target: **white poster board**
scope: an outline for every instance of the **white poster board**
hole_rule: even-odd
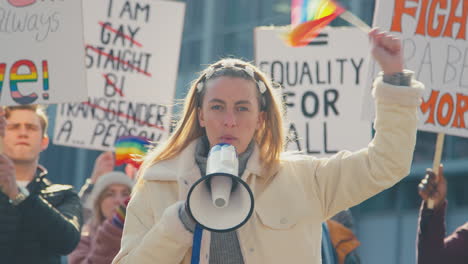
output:
[[[374,18],[374,25],[395,35],[402,39],[405,62],[405,67],[415,72],[415,78],[424,83],[426,88],[423,98],[423,102],[419,108],[419,129],[424,131],[441,132],[452,135],[466,137],[468,136],[468,43],[467,39],[468,29],[468,1],[429,1],[381,0],[377,2]],[[370,67],[369,76],[374,76],[379,69],[373,63]],[[363,107],[363,116],[368,119],[372,110]]]
[[[66,102],[76,102],[85,100],[87,95],[83,45],[82,1],[3,0],[0,6],[0,41],[1,45],[0,60],[0,105],[47,104]]]
[[[102,150],[112,150],[115,141],[118,137],[131,135],[144,137],[153,141],[164,140],[169,134],[172,107],[174,98],[185,7],[185,3],[175,2],[144,0],[129,1],[125,0],[84,0],[86,66],[88,75],[89,98],[87,102],[79,104],[66,104],[58,106],[57,111],[54,138],[55,144]]]
[[[287,106],[287,112],[285,120],[288,124],[286,128],[291,139],[287,146],[287,150],[296,150],[320,157],[329,156],[343,149],[354,151],[367,146],[371,138],[371,122],[360,120],[360,108],[362,97],[362,82],[367,71],[364,67],[368,54],[369,47],[367,35],[358,29],[350,28],[326,28],[309,46],[296,48],[286,46],[280,36],[286,28],[256,28],[255,33],[255,62],[273,81],[280,83],[284,87],[282,91],[283,97]]]

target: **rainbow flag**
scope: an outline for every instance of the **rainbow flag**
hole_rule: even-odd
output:
[[[291,25],[295,27],[285,36],[285,41],[288,45],[296,47],[302,46],[306,46],[312,39],[316,37],[323,28],[346,10],[340,6],[333,0],[292,0],[291,13]]]
[[[142,158],[146,153],[149,147],[150,143],[147,139],[143,137],[133,136],[120,136],[116,141],[114,146],[115,148],[116,162],[116,166],[129,163],[133,165],[138,169],[141,164]]]

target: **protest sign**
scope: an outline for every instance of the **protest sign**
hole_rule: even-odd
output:
[[[466,39],[468,18],[468,1],[453,0],[443,1],[430,0],[426,1],[394,0],[386,0],[377,2],[374,18],[374,26],[389,31],[402,39],[405,62],[405,68],[414,71],[415,78],[424,83],[426,88],[421,106],[419,108],[419,120],[418,129],[426,131],[436,132],[465,137],[468,137],[467,121],[468,113],[468,43]],[[379,70],[374,61],[369,68],[368,83]],[[363,116],[368,119],[373,111],[367,108],[368,104],[363,109]],[[364,101],[370,101],[367,97]]]
[[[0,68],[0,105],[47,104],[65,102],[76,102],[85,100],[87,95],[83,45],[82,6],[80,1],[26,0],[9,0],[3,2],[0,7],[0,41],[1,45]]]
[[[153,141],[161,141],[169,135],[171,116],[171,108],[174,98],[184,13],[184,3],[176,2],[144,0],[107,0],[103,1],[85,0],[83,4],[85,21],[85,62],[87,67],[89,98],[85,103],[59,105],[57,109],[54,143],[91,149],[112,150],[115,140],[121,136],[141,136]]]
[[[342,149],[357,150],[366,146],[371,138],[371,127],[370,122],[360,120],[360,108],[362,97],[362,82],[366,76],[365,61],[368,55],[369,44],[366,33],[354,28],[326,28],[309,46],[296,48],[286,46],[280,36],[285,32],[286,28],[257,28],[255,32],[255,62],[274,82],[280,83],[283,87],[281,91],[287,110],[286,117],[288,134],[291,139],[287,146],[287,150],[296,150],[319,157],[329,156]]]

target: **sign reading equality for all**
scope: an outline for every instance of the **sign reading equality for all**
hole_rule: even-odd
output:
[[[287,108],[286,120],[288,124],[287,129],[290,140],[287,146],[287,150],[296,150],[309,154],[321,157],[329,156],[343,149],[354,151],[367,146],[371,138],[371,122],[360,120],[360,107],[362,99],[362,84],[366,76],[365,61],[369,52],[369,46],[366,33],[354,28],[326,28],[308,47],[287,47],[279,36],[284,32],[285,28],[257,28],[255,32],[255,59],[257,66],[275,82],[280,83],[283,87],[281,92]]]
[[[402,40],[405,59],[405,67],[415,72],[415,78],[424,83],[426,88],[422,103],[419,109],[419,129],[434,132],[441,132],[457,136],[468,137],[468,43],[467,39],[468,29],[468,0],[449,0],[445,1],[431,0],[422,1],[400,0],[380,0],[377,4],[374,19],[375,26],[399,36]],[[378,69],[373,64],[369,75],[374,75]]]
[[[171,107],[174,97],[184,14],[184,4],[179,2],[144,0],[84,0],[85,64],[87,69],[89,98],[83,103],[58,105],[53,143],[77,147],[104,150],[112,150],[116,139],[121,136],[141,136],[156,142],[165,139],[169,134],[171,118]]]
[[[0,105],[45,104],[68,102],[77,102],[85,100],[87,95],[83,45],[82,12],[81,1],[26,0],[2,0],[0,6]]]

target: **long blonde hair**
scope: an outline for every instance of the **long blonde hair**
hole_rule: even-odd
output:
[[[237,59],[223,59],[212,64],[203,71],[197,79],[193,82],[185,99],[182,117],[177,123],[175,130],[168,140],[157,147],[148,152],[140,169],[139,176],[143,175],[148,168],[158,162],[170,159],[179,154],[193,140],[205,134],[204,128],[201,127],[198,120],[198,112],[203,102],[203,99],[206,89],[199,86],[207,81],[224,76],[235,77],[253,81],[257,83],[260,81],[264,83],[266,90],[262,95],[257,88],[257,95],[261,109],[265,114],[264,121],[253,137],[260,150],[260,159],[263,166],[270,166],[279,161],[280,154],[283,150],[285,142],[282,117],[284,108],[279,97],[279,92],[273,90],[272,84],[260,70],[250,63]],[[249,68],[254,70],[254,78],[242,70],[242,68]],[[137,188],[142,181],[142,177],[139,177]],[[235,65],[235,67],[224,67],[224,65]]]

